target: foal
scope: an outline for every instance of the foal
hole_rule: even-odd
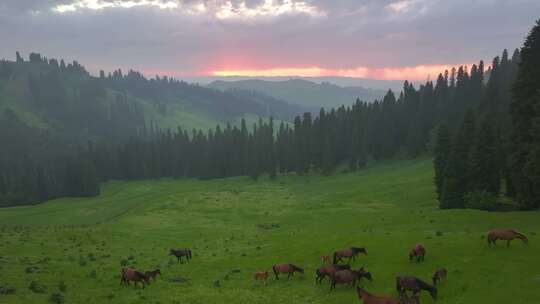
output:
[[[255,280],[263,280],[265,285],[267,284],[267,280],[269,276],[269,272],[267,271],[258,271],[260,272],[255,272],[254,277]]]
[[[447,270],[443,267],[438,269],[437,269],[433,275],[432,279],[434,287],[439,281],[440,283],[441,279],[446,279],[447,275]]]

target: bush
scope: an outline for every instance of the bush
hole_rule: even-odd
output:
[[[64,303],[64,297],[62,293],[52,293],[49,299],[52,303],[60,304]]]
[[[465,194],[464,199],[466,208],[484,210],[491,211],[497,209],[498,201],[498,196],[494,194],[484,191],[476,191]]]
[[[47,287],[32,280],[28,288],[35,293],[45,293],[47,289]]]

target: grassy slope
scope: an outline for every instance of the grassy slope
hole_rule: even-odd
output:
[[[432,183],[431,161],[426,159],[382,164],[353,174],[342,174],[330,177],[312,176],[283,176],[274,181],[264,180],[256,182],[243,178],[208,181],[177,181],[113,182],[106,185],[100,197],[89,199],[62,199],[36,206],[0,210],[0,222],[3,226],[0,235],[0,283],[17,287],[16,295],[0,296],[1,303],[45,303],[59,281],[64,280],[68,286],[66,300],[70,303],[94,302],[129,303],[358,303],[355,294],[345,285],[329,295],[327,284],[315,287],[313,272],[319,264],[318,257],[335,249],[353,245],[368,247],[369,256],[358,259],[356,266],[366,265],[374,277],[374,283],[362,282],[367,289],[376,293],[394,294],[394,276],[399,273],[408,273],[428,279],[435,268],[445,266],[449,271],[448,281],[441,286],[439,303],[536,303],[540,295],[539,238],[531,233],[540,231],[539,212],[490,213],[468,210],[443,211],[436,208]],[[121,287],[117,277],[121,261],[131,255],[135,258],[129,263],[143,269],[160,266],[164,276],[144,291]],[[252,281],[252,272],[266,269],[278,262],[293,262],[306,268],[306,277],[271,282],[265,287]],[[488,248],[481,235],[492,227],[513,227],[531,235],[529,247],[516,242],[510,247]],[[177,264],[167,257],[168,247],[186,247],[194,248],[194,260],[188,264]],[[417,242],[423,242],[428,250],[425,263],[418,265],[407,261],[408,249]],[[26,288],[32,279],[48,285],[47,294],[34,294]],[[179,276],[191,279],[191,284],[172,283],[167,280]],[[261,223],[277,223],[279,228],[268,230],[257,228]],[[24,269],[34,262],[40,272],[27,274]],[[422,303],[434,303],[428,296],[422,295]],[[215,280],[220,280],[221,288],[212,287]],[[88,259],[89,252],[96,256],[95,262]],[[227,274],[234,269],[240,269],[239,273]],[[94,279],[90,274],[94,269],[97,274]],[[52,258],[47,262],[39,261],[46,257]],[[80,265],[81,259],[87,262],[85,266]]]

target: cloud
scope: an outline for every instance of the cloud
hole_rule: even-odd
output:
[[[433,69],[449,64],[476,62],[482,58],[487,62],[505,48],[518,48],[540,12],[540,1],[534,0],[429,0],[161,0],[0,0],[0,58],[13,58],[17,49],[24,54],[35,51],[50,57],[75,59],[87,66],[91,71],[133,68],[149,72],[169,71],[175,75],[192,75],[211,74],[216,71],[263,71],[267,73],[302,72],[387,78],[391,77],[406,78],[428,73],[435,77]]]

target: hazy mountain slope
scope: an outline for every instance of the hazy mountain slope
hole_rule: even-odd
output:
[[[372,89],[368,89],[361,87],[343,87],[332,84],[328,82],[317,83],[301,79],[291,79],[283,81],[269,81],[257,79],[250,80],[228,81],[217,80],[209,84],[208,87],[222,90],[237,89],[258,91],[293,104],[299,105],[312,108],[329,107],[333,107],[352,104],[358,98],[364,101],[371,101],[382,98],[386,90]]]

